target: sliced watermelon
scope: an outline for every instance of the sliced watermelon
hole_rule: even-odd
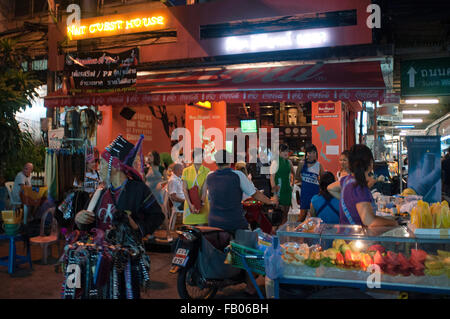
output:
[[[379,251],[377,251],[373,258],[374,265],[375,264],[376,264],[380,266],[380,267],[385,264],[384,258],[383,257]]]
[[[385,248],[381,245],[378,244],[374,245],[373,245],[368,248],[368,251],[380,251],[380,253],[384,253],[385,252]]]
[[[345,265],[348,266],[352,266],[353,264],[353,255],[351,250],[349,249],[345,251]]]
[[[411,249],[411,256],[410,258],[418,262],[423,263],[425,260],[427,256],[427,254],[425,251],[418,249]]]
[[[399,272],[404,276],[409,276],[411,272],[412,265],[410,263],[402,253],[400,253],[397,255],[397,259],[399,263]]]
[[[412,259],[409,260],[409,261],[411,265],[412,268],[414,268],[418,269],[423,270],[425,267],[423,263],[420,263]]]
[[[384,259],[386,263],[393,266],[397,266],[399,263],[398,259],[397,254],[391,251],[388,251],[386,257]]]
[[[424,273],[424,269],[411,268],[411,273],[416,276],[422,276],[426,275]]]
[[[344,265],[345,262],[344,257],[339,251],[336,255],[336,265],[340,265],[340,266]]]

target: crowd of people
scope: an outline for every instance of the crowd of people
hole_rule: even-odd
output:
[[[133,167],[133,163],[127,159],[133,152],[128,149],[122,150],[123,154],[114,154],[120,146],[127,144],[125,140],[104,151],[99,159],[86,158],[85,191],[90,191],[90,207],[97,194],[95,206],[75,212],[74,220],[77,228],[81,230],[88,230],[94,227],[105,231],[115,224],[114,215],[124,212],[130,226],[130,231],[136,235],[136,244],[147,235],[152,234],[169,215],[163,215],[164,205],[170,200],[172,208],[169,214],[182,214],[184,225],[204,225],[220,228],[232,234],[241,229],[249,229],[249,224],[245,216],[243,200],[250,198],[268,205],[279,207],[282,212],[281,225],[288,221],[288,213],[292,209],[293,191],[295,183],[300,187],[299,208],[299,222],[308,217],[319,217],[327,224],[347,224],[372,226],[395,226],[396,222],[391,219],[376,216],[376,207],[370,189],[376,180],[370,175],[373,170],[374,158],[369,148],[364,145],[355,145],[349,150],[343,151],[339,158],[340,168],[335,174],[325,170],[319,161],[317,148],[313,145],[306,148],[305,158],[295,167],[289,157],[290,151],[288,145],[280,144],[278,155],[268,163],[267,158],[259,158],[251,163],[239,162],[233,165],[233,155],[225,150],[218,150],[215,155],[217,169],[212,171],[203,163],[203,149],[193,149],[191,162],[179,161],[172,163],[161,163],[160,154],[156,151],[149,152],[146,157],[144,181]],[[29,184],[29,175],[32,169],[32,163],[28,163],[17,176],[13,193],[17,193],[21,186]],[[249,283],[246,288],[250,294],[255,292]]]
[[[317,149],[313,144],[306,148],[304,160],[300,161],[296,169],[289,157],[290,151],[288,145],[280,144],[278,157],[266,165],[268,171],[262,171],[263,161],[258,157],[256,163],[246,163],[242,161],[232,164],[233,155],[224,150],[219,150],[215,157],[218,170],[210,171],[202,162],[202,149],[192,150],[193,161],[190,165],[183,163],[174,163],[166,168],[160,166],[158,153],[154,151],[148,154],[146,182],[152,191],[157,193],[156,197],[162,198],[161,192],[167,192],[173,207],[171,211],[183,213],[183,225],[206,225],[223,228],[229,231],[248,227],[241,202],[251,197],[266,204],[278,206],[282,212],[281,224],[286,223],[292,204],[293,187],[296,183],[301,189],[298,200],[300,209],[298,221],[303,221],[307,217],[319,217],[327,224],[353,224],[369,226],[396,225],[394,220],[376,216],[376,206],[370,189],[376,181],[372,176],[374,160],[372,153],[368,147],[363,145],[355,145],[349,150],[343,151],[339,157],[340,168],[335,174],[325,170],[319,161]]]

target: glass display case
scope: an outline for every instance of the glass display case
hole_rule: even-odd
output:
[[[282,251],[283,267],[283,276],[275,281],[276,285],[283,284],[307,284],[316,285],[357,287],[363,289],[378,288],[386,290],[411,291],[430,293],[450,294],[450,240],[448,236],[426,236],[418,238],[405,226],[372,229],[356,225],[341,225],[321,224],[309,229],[300,228],[298,223],[285,223],[277,232]]]

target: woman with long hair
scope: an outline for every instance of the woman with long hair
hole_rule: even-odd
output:
[[[367,146],[360,144],[356,144],[350,149],[349,160],[349,166],[351,174],[341,178],[341,180],[329,185],[327,189],[335,198],[340,198],[340,224],[363,225],[370,227],[383,226],[397,226],[397,221],[390,219],[376,216],[376,206],[370,188],[374,185],[376,181],[370,174],[372,172],[374,160],[371,150]]]
[[[310,212],[312,217],[318,217],[322,219],[324,223],[331,224],[339,224],[340,219],[339,206],[339,200],[335,198],[329,193],[327,189],[328,185],[332,184],[336,180],[333,174],[329,171],[325,171],[319,178],[319,187],[320,189],[319,194],[315,195],[311,200],[311,207]]]
[[[164,197],[162,188],[163,176],[164,169],[161,167],[159,154],[156,150],[148,153],[146,166],[148,170],[146,174],[146,183],[152,192],[155,198],[160,205],[163,205]]]
[[[340,169],[337,173],[336,176],[339,181],[341,178],[350,174],[349,164],[348,160],[349,154],[350,153],[348,150],[344,150],[340,155],[339,160],[340,165]]]

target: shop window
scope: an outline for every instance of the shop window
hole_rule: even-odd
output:
[[[31,13],[31,0],[23,0],[19,1],[15,1],[14,13],[15,17],[27,16],[28,15]]]

